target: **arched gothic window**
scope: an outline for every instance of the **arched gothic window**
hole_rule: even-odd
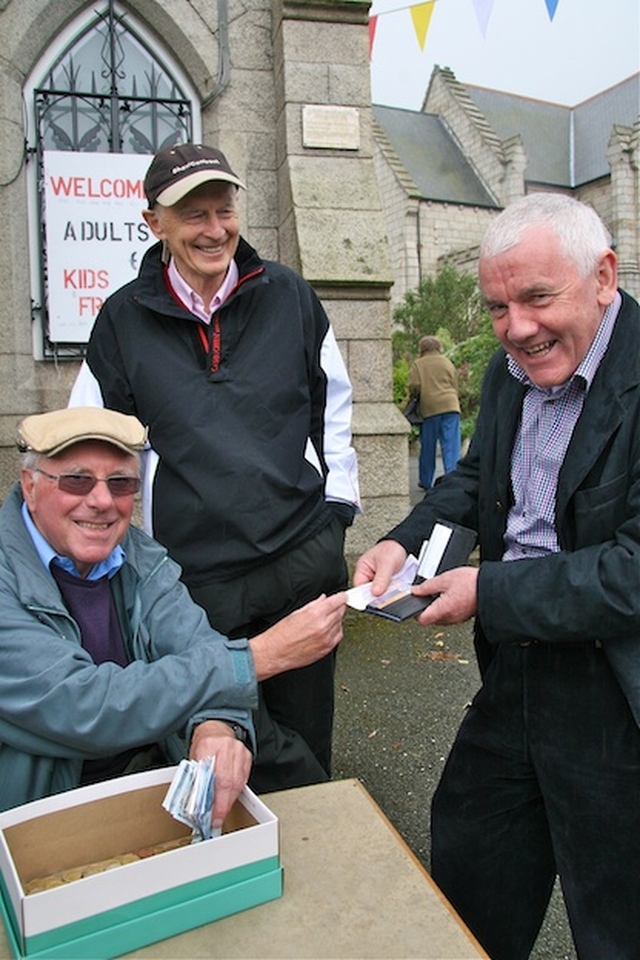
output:
[[[140,155],[136,170],[163,146],[200,139],[200,117],[198,96],[179,66],[133,16],[113,0],[90,5],[50,46],[33,71],[24,91],[29,123],[29,182],[32,294],[35,355],[44,358],[82,357],[85,337],[81,327],[67,340],[52,321],[49,269],[45,175],[46,158],[58,155],[58,169],[65,170],[65,161],[59,159],[59,152]],[[93,236],[104,230],[98,214]],[[112,162],[122,168],[122,158]],[[67,169],[74,169],[71,157]],[[104,162],[102,170],[112,165]]]

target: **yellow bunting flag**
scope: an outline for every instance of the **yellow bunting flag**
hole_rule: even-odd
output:
[[[422,3],[411,7],[411,14],[416,35],[421,50],[424,50],[425,42],[435,2],[435,0],[430,0],[430,2]]]

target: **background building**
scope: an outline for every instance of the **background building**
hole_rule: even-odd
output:
[[[421,112],[374,105],[375,162],[385,215],[394,278],[393,301],[398,303],[408,289],[416,288],[422,277],[435,274],[448,262],[468,271],[476,268],[479,241],[490,218],[511,201],[532,191],[564,192],[594,206],[614,235],[619,264],[621,286],[634,296],[640,295],[640,73],[572,108],[459,83],[449,68],[434,68]]]
[[[241,230],[265,257],[282,260],[300,271],[314,286],[331,317],[354,387],[354,437],[360,461],[364,514],[349,532],[349,550],[359,552],[407,512],[408,498],[406,423],[392,403],[389,290],[392,283],[380,198],[374,172],[366,0],[201,0],[197,4],[186,0],[5,0],[0,6],[1,61],[0,208],[6,234],[0,250],[0,496],[4,496],[16,473],[15,426],[25,414],[65,405],[83,350],[51,308],[58,278],[53,265],[60,252],[44,202],[47,164],[53,157],[59,164],[56,184],[78,189],[81,214],[63,226],[64,243],[83,242],[78,251],[121,236],[112,222],[96,217],[92,192],[103,176],[99,170],[74,180],[76,167],[102,155],[105,182],[122,158],[103,157],[109,153],[130,155],[132,165],[178,135],[220,146],[248,188],[241,197]],[[62,287],[77,296],[78,312],[97,307],[105,272],[78,263],[78,269],[67,266]]]

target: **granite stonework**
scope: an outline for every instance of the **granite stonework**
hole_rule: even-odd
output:
[[[332,320],[354,387],[354,442],[361,457],[361,492],[365,510],[349,533],[348,549],[364,549],[407,511],[408,456],[404,422],[392,402],[390,289],[393,283],[382,205],[375,168],[370,86],[367,0],[255,0],[250,4],[229,0],[227,22],[218,22],[222,6],[211,0],[194,5],[186,0],[131,0],[123,9],[132,26],[141,25],[159,49],[186,74],[199,99],[202,140],[222,148],[248,189],[241,196],[241,232],[268,258],[278,259],[296,268],[314,285]],[[32,294],[32,279],[40,270],[37,241],[29,232],[28,182],[34,175],[35,130],[24,128],[22,92],[53,60],[74,37],[73,24],[88,11],[84,0],[8,0],[0,5],[3,57],[0,66],[0,212],[6,229],[0,257],[0,496],[6,495],[17,470],[13,446],[15,427],[23,415],[65,405],[79,361],[42,359],[39,297]],[[322,147],[304,145],[305,116],[322,122]],[[384,483],[377,477],[384,463]]]

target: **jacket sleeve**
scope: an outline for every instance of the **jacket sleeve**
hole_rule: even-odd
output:
[[[409,371],[408,381],[409,395],[412,396],[419,396],[420,394],[421,383],[418,368],[416,362],[414,361]]]
[[[87,406],[104,407],[104,403],[99,384],[85,359],[82,363],[71,391],[68,404],[69,407]]]
[[[352,390],[347,371],[332,329],[329,325],[322,344],[320,362],[326,377],[326,392],[324,416],[324,456],[328,471],[325,482],[325,496],[327,500],[343,501],[354,506],[356,511],[360,511],[360,500],[358,474],[356,455],[351,440]]]
[[[479,428],[472,440],[467,453],[458,463],[455,470],[438,479],[433,487],[428,490],[423,499],[416,504],[408,516],[382,538],[394,540],[400,543],[408,553],[413,553],[417,558],[423,541],[429,538],[433,527],[437,520],[447,520],[479,531],[478,510],[478,494],[480,470],[479,453],[483,447],[482,432]]]
[[[570,551],[565,550],[542,557],[505,562],[483,563],[480,570],[478,593],[478,613],[484,634],[491,644],[518,639],[558,642],[601,641],[605,647],[624,641],[640,646],[640,465],[638,461],[625,501],[626,518],[606,540]],[[592,509],[595,523],[595,490]]]
[[[87,362],[83,361],[71,391],[68,403],[68,407],[88,406],[105,407],[100,385]],[[153,482],[158,462],[158,455],[148,442],[140,456],[142,487],[142,508],[144,529],[151,536],[153,535],[152,508],[152,502]]]
[[[71,618],[34,605],[23,606],[6,575],[0,579],[0,602],[3,612],[0,628],[3,668],[0,674],[0,740],[17,750],[51,757],[72,758],[99,757],[160,740],[185,728],[196,715],[236,720],[252,732],[251,709],[256,705],[256,684],[251,655],[246,641],[229,641],[211,629],[203,612],[191,600],[175,574],[176,566],[170,561],[153,572],[152,582],[143,585],[131,616],[139,621],[133,646],[136,659],[123,669],[112,663],[96,665],[80,645],[76,624]]]

